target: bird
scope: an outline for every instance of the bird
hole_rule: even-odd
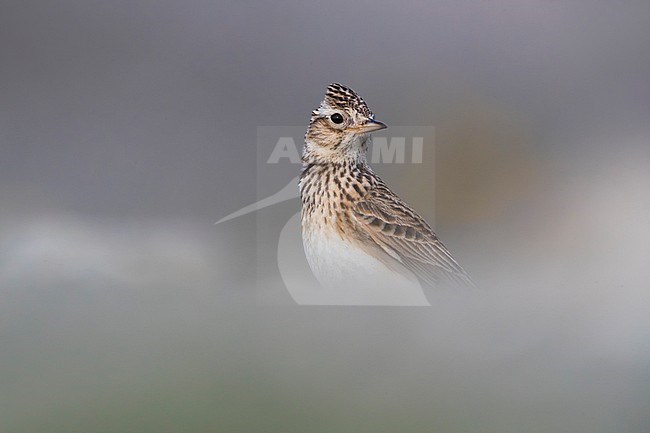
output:
[[[324,99],[312,113],[305,137],[299,186],[301,202],[301,225],[303,245],[308,264],[322,288],[357,290],[362,287],[370,293],[377,290],[389,297],[393,296],[417,303],[423,300],[417,291],[441,286],[474,287],[473,280],[454,258],[427,222],[387,186],[368,164],[366,155],[370,142],[370,133],[387,128],[386,124],[378,121],[363,99],[350,88],[338,83],[332,83],[327,87]]]

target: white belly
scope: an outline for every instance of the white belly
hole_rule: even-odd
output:
[[[303,243],[307,259],[313,273],[324,289],[339,294],[343,304],[352,305],[430,305],[427,300],[417,279],[414,275],[403,275],[392,270],[380,261],[352,243],[344,241],[336,232],[325,230],[304,230],[303,235]]]

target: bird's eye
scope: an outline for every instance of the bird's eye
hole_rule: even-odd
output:
[[[343,116],[339,113],[335,113],[331,115],[330,118],[335,124],[341,124],[344,120]]]

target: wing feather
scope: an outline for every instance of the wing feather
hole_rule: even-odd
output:
[[[458,285],[470,286],[474,285],[470,277],[456,261],[428,224],[414,211],[400,199],[382,182],[369,191],[362,199],[353,206],[352,211],[356,222],[384,252],[398,261],[417,276],[422,282],[428,285],[436,285],[442,283],[452,283]]]

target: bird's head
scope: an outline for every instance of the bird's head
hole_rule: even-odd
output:
[[[364,100],[351,89],[340,84],[332,83],[326,90],[325,98],[317,109],[312,112],[310,123],[305,136],[305,150],[302,158],[305,163],[318,162],[340,162],[365,160],[369,133],[386,128],[384,123],[374,120],[374,115],[369,109]]]

